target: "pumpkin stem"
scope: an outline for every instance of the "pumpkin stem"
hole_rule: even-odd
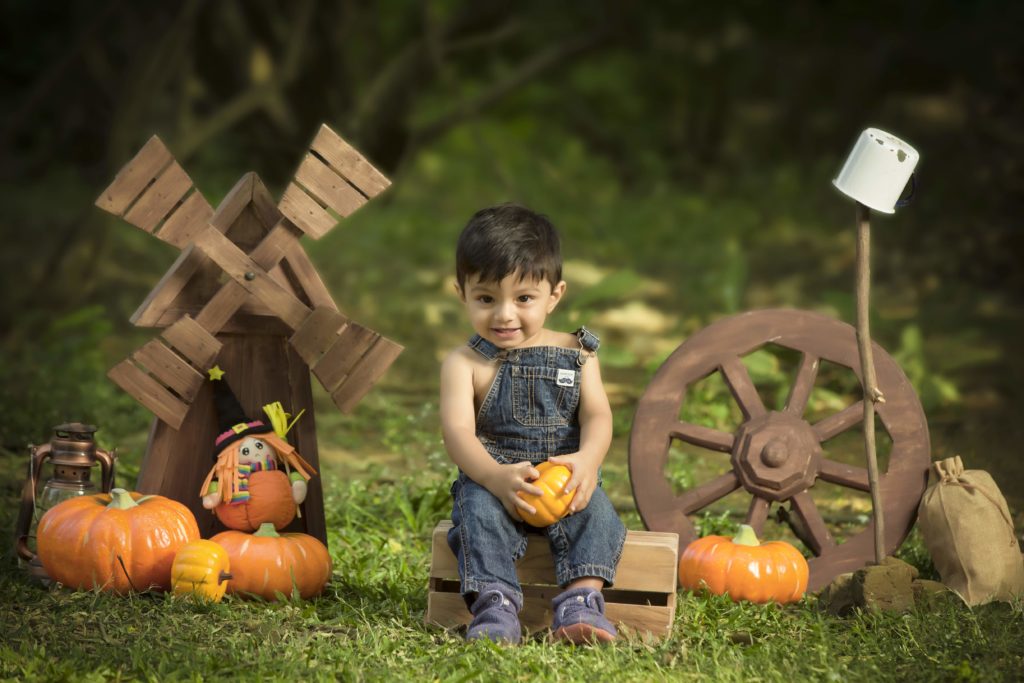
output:
[[[745,524],[741,524],[739,531],[732,539],[734,544],[755,547],[760,545],[760,543],[755,532],[751,526]]]
[[[110,491],[112,499],[107,508],[113,509],[126,510],[137,506],[138,504],[131,496],[129,492],[121,488],[115,488]]]
[[[271,522],[265,522],[260,525],[258,530],[253,533],[253,536],[262,537],[268,537],[275,538],[280,536],[276,531],[274,524]]]

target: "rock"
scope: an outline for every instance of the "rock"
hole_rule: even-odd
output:
[[[870,565],[855,572],[838,575],[819,595],[819,607],[834,616],[845,616],[855,608],[873,611],[886,611],[907,612],[913,607],[915,600],[915,593],[912,583],[919,573],[916,568],[896,558],[888,557],[879,565]]]
[[[870,565],[853,573],[852,590],[854,603],[869,611],[883,611],[906,612],[914,607],[914,591],[912,587],[912,581],[918,574],[917,570],[910,565],[895,558],[886,558],[881,565]]]
[[[841,574],[819,593],[818,600],[819,608],[835,616],[844,616],[850,613],[856,605],[853,596],[852,586],[853,572]]]

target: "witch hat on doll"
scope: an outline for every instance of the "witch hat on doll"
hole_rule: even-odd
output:
[[[246,415],[239,401],[224,378],[225,373],[216,366],[209,371],[209,376],[213,385],[215,407],[218,418],[218,435],[215,440],[213,457],[216,461],[217,454],[229,445],[248,436],[253,435],[265,434],[274,431],[274,427],[260,420],[250,420]]]

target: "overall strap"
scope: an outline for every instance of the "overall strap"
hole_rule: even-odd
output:
[[[492,343],[478,335],[474,335],[467,343],[469,347],[479,353],[485,358],[489,360],[495,360],[501,352],[501,349]]]
[[[600,341],[599,337],[585,327],[581,326],[574,334],[576,335],[580,345],[580,351],[577,357],[577,365],[582,367],[590,356],[595,354],[600,345]]]

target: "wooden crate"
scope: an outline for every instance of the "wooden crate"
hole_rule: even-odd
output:
[[[674,533],[627,531],[625,545],[616,573],[616,585],[603,591],[606,602],[606,616],[614,623],[665,637],[670,631],[675,614],[678,562],[678,535]],[[471,616],[460,593],[460,584],[456,559],[447,543],[447,532],[453,526],[449,520],[443,520],[434,528],[426,622],[446,627],[453,627],[469,623]],[[554,569],[547,538],[539,535],[530,535],[525,555],[517,565],[518,577],[524,593],[524,606],[520,616],[521,623],[531,632],[548,628],[553,616],[549,603],[561,590],[554,582]]]

